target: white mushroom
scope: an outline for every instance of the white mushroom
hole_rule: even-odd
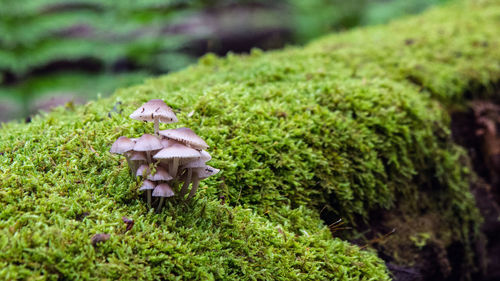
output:
[[[166,137],[183,143],[193,148],[200,150],[206,149],[209,147],[206,142],[193,131],[190,128],[182,127],[181,128],[164,130],[160,131],[159,134]]]
[[[164,101],[160,99],[154,99],[149,101],[144,104],[130,115],[130,118],[137,120],[150,122],[154,122],[154,133],[158,135],[159,127],[159,123],[173,123],[178,122],[176,115],[170,107],[166,105]]]
[[[178,143],[175,143],[170,146],[166,148],[164,148],[154,155],[153,159],[162,159],[169,160],[169,174],[174,177],[176,177],[179,163],[179,159],[197,159],[201,157],[201,154],[197,150],[190,148]]]
[[[142,161],[146,162],[147,160],[146,156],[144,152],[136,151],[132,151],[130,154],[130,160],[135,161]]]
[[[162,184],[157,185],[153,192],[153,196],[156,197],[160,197],[160,201],[157,208],[157,212],[159,212],[160,211],[164,201],[165,196],[166,197],[170,197],[175,196],[175,194],[171,187],[167,184],[166,183],[162,183]]]
[[[130,151],[129,153],[130,159],[132,166],[129,165],[134,175],[138,167],[142,164],[147,163],[147,160],[146,155],[144,152],[134,151]]]
[[[156,172],[153,174],[149,174],[147,177],[148,180],[155,181],[168,181],[173,179],[173,178],[164,168],[160,167],[156,167]]]
[[[195,195],[199,185],[200,180],[207,178],[210,176],[217,174],[220,170],[207,165],[205,167],[193,169],[193,182],[192,187],[187,199],[191,199]]]
[[[156,185],[152,181],[148,180],[144,180],[142,185],[139,190],[141,191],[146,190],[150,190],[154,189]]]
[[[121,136],[113,143],[110,149],[110,152],[113,153],[119,154],[123,154],[126,152],[130,151],[134,148],[135,142],[132,140],[124,136]]]
[[[144,164],[140,165],[136,172],[136,176],[147,177],[151,172],[149,166],[147,164]]]
[[[152,181],[148,180],[144,180],[143,184],[140,188],[139,190],[141,191],[146,190],[147,192],[147,202],[149,207],[151,207],[151,189],[152,191],[155,187],[155,185]]]
[[[159,131],[159,123],[173,123],[178,121],[174,112],[162,99],[153,99],[144,104],[130,115],[132,119],[148,122],[154,122],[154,129],[155,135],[145,134],[138,138],[132,138],[120,137],[112,146],[109,152],[114,153],[125,154],[132,174],[144,178],[139,191],[146,191],[148,207],[152,207],[152,196],[161,198],[156,208],[158,213],[164,204],[165,197],[177,196],[183,200],[192,183],[192,187],[187,198],[188,200],[196,194],[200,181],[219,172],[219,170],[206,165],[207,161],[211,160],[211,155],[204,150],[209,148],[208,144],[192,130],[186,127]],[[178,186],[183,179],[184,183],[179,192]]]
[[[164,148],[158,138],[152,135],[148,134],[144,134],[137,140],[134,146],[133,150],[136,151],[142,151],[146,152],[146,153],[148,164],[151,163],[151,152],[154,151]]]
[[[210,160],[212,158],[211,157],[206,151],[202,150],[200,154],[201,155],[200,159],[195,160],[181,166],[181,168],[186,170],[186,172],[184,180],[185,180],[183,185],[179,193],[180,198],[183,198],[187,191],[192,179],[192,175],[193,169],[206,167],[206,162]]]
[[[129,153],[134,148],[135,142],[132,140],[124,136],[121,136],[113,143],[110,149],[111,154],[112,153],[118,154],[122,154],[126,157],[127,163],[131,170],[133,171],[133,165],[132,165]]]

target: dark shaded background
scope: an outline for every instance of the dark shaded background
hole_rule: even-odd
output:
[[[358,26],[383,23],[397,17],[421,11],[430,6],[447,0],[355,0],[351,1],[331,0],[279,0],[275,1],[253,0],[172,0],[168,1],[152,0],[137,1],[79,0],[66,1],[56,0],[0,0],[0,121],[24,118],[40,110],[47,110],[54,106],[73,102],[77,103],[112,93],[116,88],[140,82],[147,77],[181,69],[209,51],[223,56],[228,52],[248,52],[251,48],[272,49],[280,48],[288,44],[303,44],[314,38],[330,32],[339,31]]]

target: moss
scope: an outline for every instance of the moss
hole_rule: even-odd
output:
[[[237,279],[245,276],[249,279],[258,280],[280,279],[285,280],[307,279],[312,280],[332,280],[336,278],[348,280],[367,279],[385,280],[387,276],[376,256],[339,240],[332,240],[326,230],[319,227],[318,219],[305,215],[317,224],[308,228],[307,233],[295,233],[288,230],[286,226],[278,225],[258,216],[248,208],[224,206],[215,201],[201,200],[190,208],[184,206],[172,207],[161,215],[148,213],[145,207],[138,201],[131,205],[115,206],[102,189],[98,192],[88,189],[75,190],[78,200],[68,203],[68,197],[44,194],[40,188],[38,194],[47,196],[52,200],[41,198],[23,200],[2,213],[2,226],[0,264],[0,277],[7,280],[45,277],[49,279],[101,279],[106,278],[131,280],[174,279],[180,277],[185,280]],[[111,239],[92,248],[90,237],[96,233],[111,233]],[[124,233],[125,227],[120,218],[124,215],[132,217],[136,222],[131,231]],[[76,220],[85,210],[90,212],[82,221]],[[285,209],[284,214],[294,212]]]
[[[0,180],[1,228],[0,276],[15,279],[34,274],[48,274],[71,279],[77,275],[93,279],[112,278],[122,274],[141,278],[228,279],[243,275],[250,279],[387,279],[385,269],[374,255],[337,239],[331,239],[314,211],[325,207],[352,225],[373,221],[372,212],[380,210],[397,210],[413,216],[437,216],[439,229],[424,229],[446,247],[457,242],[466,246],[469,266],[472,260],[470,247],[481,221],[468,188],[468,168],[462,164],[465,153],[451,142],[448,116],[443,106],[463,101],[463,94],[474,85],[488,85],[500,78],[498,22],[500,7],[495,1],[469,1],[430,11],[425,15],[396,22],[387,26],[362,29],[321,39],[304,48],[289,48],[283,51],[267,52],[254,51],[248,56],[204,57],[199,64],[180,72],[149,80],[144,84],[119,90],[110,98],[36,117],[30,124],[7,123],[0,129]],[[148,214],[137,193],[138,183],[128,177],[125,161],[107,153],[114,139],[122,135],[133,136],[152,131],[152,125],[131,121],[127,115],[150,98],[162,98],[177,111],[181,126],[191,127],[211,145],[214,166],[222,169],[221,175],[205,181],[201,194],[191,207],[177,206],[160,215]],[[111,239],[95,249],[90,246],[90,236],[101,231],[112,234]],[[138,221],[132,232],[123,234],[120,218],[125,215]],[[74,219],[87,210],[91,214],[80,222]],[[221,206],[217,199],[221,194],[227,197],[227,205]],[[121,102],[122,114],[112,111],[117,102]]]

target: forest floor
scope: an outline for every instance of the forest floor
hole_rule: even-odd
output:
[[[497,234],[500,233],[500,173],[500,105],[492,101],[478,100],[470,101],[468,111],[452,112],[452,120],[451,127],[453,137],[456,143],[467,149],[476,177],[471,185],[471,190],[475,198],[484,220],[481,226],[481,235],[477,246],[480,269],[480,275],[484,276],[482,280],[500,280],[500,241]]]
[[[484,219],[481,225],[480,234],[475,246],[477,270],[473,280],[489,281],[500,280],[500,241],[497,236],[500,231],[500,102],[492,100],[472,100],[468,104],[466,109],[451,111],[451,128],[453,140],[467,151],[475,174],[470,186],[478,207]],[[443,251],[438,244],[429,243],[422,248],[423,253],[414,265],[400,266],[394,263],[394,257],[384,255],[384,246],[377,244],[384,239],[390,240],[389,234],[381,239],[375,239],[373,245],[378,250],[381,257],[386,261],[388,269],[392,272],[394,280],[399,281],[436,280],[455,280],[457,271],[454,265],[459,264],[461,257],[459,249]],[[388,232],[385,222],[391,220],[398,215],[390,212],[383,212],[378,215],[381,219],[379,224],[372,225],[372,234]],[[404,227],[414,227],[411,225],[407,225],[397,230],[405,232]]]

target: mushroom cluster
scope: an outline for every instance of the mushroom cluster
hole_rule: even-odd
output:
[[[174,111],[160,99],[153,99],[144,104],[129,116],[133,119],[148,122],[154,122],[154,135],[145,134],[138,138],[119,137],[113,144],[110,150],[111,153],[123,154],[126,158],[132,175],[141,177],[143,181],[139,191],[145,191],[148,207],[155,207],[159,213],[163,205],[165,198],[176,198],[182,200],[189,200],[195,195],[201,180],[218,173],[218,169],[205,165],[212,158],[206,150],[210,146],[190,128],[183,127],[175,129],[159,130],[159,123],[174,123],[178,121]],[[156,201],[151,197],[157,197]]]

